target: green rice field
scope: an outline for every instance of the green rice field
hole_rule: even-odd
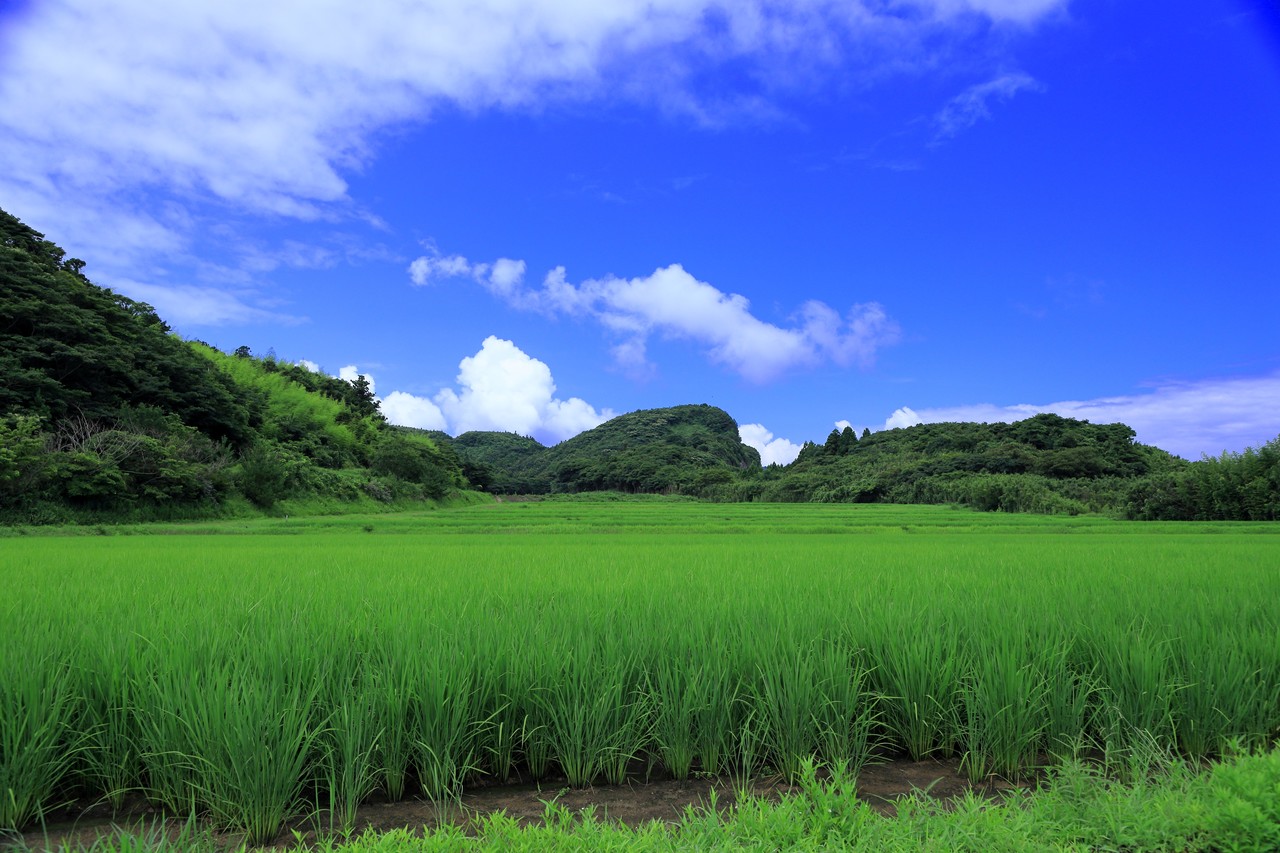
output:
[[[445,804],[471,782],[561,778],[570,786],[621,782],[635,772],[800,778],[813,762],[853,779],[866,762],[890,755],[959,757],[972,778],[1020,778],[1040,767],[1083,755],[1105,758],[1151,747],[1198,759],[1272,743],[1280,733],[1280,524],[1131,524],[1093,517],[1061,518],[984,514],[939,507],[713,504],[678,501],[594,500],[481,505],[418,513],[6,534],[0,538],[0,827],[28,829],[61,804],[145,796],[176,816],[197,814],[258,842],[270,840],[289,816],[323,807],[349,825],[363,800],[423,796]]]

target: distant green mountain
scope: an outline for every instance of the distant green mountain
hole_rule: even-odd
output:
[[[464,463],[486,469],[491,492],[541,494],[552,492],[616,491],[650,493],[704,494],[710,488],[759,471],[760,454],[740,441],[737,423],[723,410],[707,405],[685,405],[667,408],[643,410],[623,415],[549,448],[532,439],[506,432],[467,432],[450,441]]]

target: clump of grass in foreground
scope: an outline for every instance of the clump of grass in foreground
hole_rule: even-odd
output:
[[[839,771],[820,781],[813,761],[802,765],[798,790],[775,802],[747,795],[722,812],[714,799],[706,808],[689,807],[675,825],[654,821],[633,829],[605,820],[591,808],[576,814],[554,802],[548,803],[541,823],[525,826],[501,812],[480,817],[467,830],[452,824],[421,835],[410,829],[365,834],[348,841],[322,839],[314,849],[331,853],[422,853],[469,850],[538,851],[555,850],[638,851],[773,849],[840,851],[1044,851],[1089,850],[1232,851],[1250,853],[1280,849],[1280,748],[1266,753],[1240,754],[1201,774],[1182,761],[1166,761],[1148,778],[1126,785],[1104,776],[1096,767],[1070,760],[1054,771],[1047,785],[1032,793],[1010,792],[1003,802],[993,802],[973,794],[944,805],[918,793],[898,803],[897,817],[885,818],[855,797],[852,779]],[[217,849],[212,838],[193,831],[188,824],[180,844],[155,829],[138,834],[122,833],[88,847],[61,846],[60,853],[165,853],[178,850],[212,851]]]
[[[70,766],[78,747],[68,742],[76,740],[72,729],[78,708],[66,664],[60,661],[34,661],[26,667],[15,660],[0,665],[0,762],[0,830],[25,826],[31,820],[41,818],[50,807],[59,781]]]

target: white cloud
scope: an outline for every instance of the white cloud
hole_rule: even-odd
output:
[[[740,440],[760,452],[762,465],[767,466],[771,464],[787,465],[796,459],[802,447],[782,437],[777,437],[761,424],[744,424],[739,427]]]
[[[901,407],[893,412],[885,421],[885,429],[905,428],[919,424],[923,422],[920,416],[912,409],[908,407]],[[958,420],[972,420],[969,418],[962,418]]]
[[[852,423],[847,420],[842,419],[837,421],[834,423],[836,429],[842,431],[846,428],[852,428]]]
[[[609,409],[598,410],[580,398],[561,399],[555,396],[556,388],[550,369],[545,363],[524,353],[513,342],[489,336],[475,355],[460,361],[456,388],[444,388],[430,399],[398,391],[393,392],[381,401],[381,410],[392,424],[443,430],[455,434],[476,430],[515,432],[553,444],[596,426],[616,415]],[[354,366],[341,371],[342,378],[354,377]]]
[[[359,371],[356,365],[350,365],[339,368],[338,378],[348,382],[354,382],[363,374],[369,385],[369,389],[372,394],[376,389],[376,383],[373,376],[366,371]]]
[[[997,22],[1020,24],[1029,24],[1067,5],[1056,0],[929,0],[914,4],[932,9],[936,15],[953,16],[969,12],[984,15]]]
[[[318,363],[307,359],[300,359],[296,364],[313,373],[320,373],[321,369]]]
[[[389,422],[396,425],[425,429],[445,431],[448,427],[443,414],[431,400],[400,391],[394,391],[380,400],[380,409]]]
[[[201,326],[244,325],[258,323],[294,325],[305,322],[307,318],[274,311],[253,305],[254,294],[221,288],[190,285],[158,285],[107,275],[94,277],[102,284],[133,299],[150,304],[166,323],[183,328]]]
[[[548,272],[539,290],[524,287],[525,262],[501,259],[493,264],[473,264],[464,257],[420,257],[408,268],[415,284],[448,277],[471,277],[513,307],[545,313],[592,317],[623,341],[612,349],[617,363],[630,374],[648,375],[653,370],[646,357],[648,338],[654,334],[693,341],[705,348],[709,358],[753,382],[766,383],[793,369],[831,362],[844,366],[870,366],[877,350],[898,340],[899,329],[878,303],[854,304],[844,316],[823,302],[806,301],[786,328],[763,321],[751,313],[749,300],[739,294],[727,293],[690,275],[679,263],[658,269],[648,277],[591,279],[577,286],[567,281],[563,266]]]
[[[768,101],[780,91],[809,84],[816,75],[877,81],[896,74],[929,73],[956,43],[979,37],[970,20],[1030,24],[1065,6],[1068,0],[910,0],[888,4],[863,0],[620,0],[604,3],[533,0],[339,2],[335,0],[240,0],[159,4],[151,0],[46,0],[8,17],[0,61],[0,197],[13,212],[36,225],[60,229],[54,238],[105,267],[109,254],[168,252],[190,243],[200,227],[180,209],[212,202],[232,211],[311,220],[339,216],[370,218],[349,199],[347,177],[373,160],[375,143],[384,129],[427,120],[442,105],[460,105],[469,110],[528,108],[559,100],[625,98],[704,121],[778,112]],[[727,86],[715,69],[730,64],[741,87]],[[175,215],[157,213],[170,204]]]
[[[435,398],[451,427],[457,433],[475,430],[510,431],[547,439],[554,443],[600,424],[615,415],[609,409],[599,412],[580,398],[559,399],[554,396],[556,389],[550,369],[545,363],[526,354],[510,341],[491,336],[485,339],[479,352],[461,361],[457,378],[459,389],[443,389]]]
[[[509,301],[517,298],[522,286],[527,264],[522,260],[500,258],[492,263],[472,263],[460,255],[443,256],[435,254],[414,259],[407,270],[414,285],[424,286],[443,280],[462,277],[472,279],[499,298]]]
[[[1024,72],[1006,72],[984,83],[972,85],[950,100],[934,118],[935,142],[955,136],[982,120],[991,118],[988,100],[1007,101],[1020,91],[1040,91],[1043,87],[1033,78]]]
[[[1135,429],[1139,442],[1153,445],[1190,459],[1198,459],[1202,454],[1216,455],[1225,450],[1237,452],[1248,446],[1258,446],[1280,435],[1280,372],[1269,376],[1216,379],[1164,383],[1145,393],[1077,401],[1003,406],[985,404],[914,410],[903,406],[886,419],[886,429],[922,423],[966,421],[991,422],[1021,420],[1045,411],[1098,423],[1124,422]]]

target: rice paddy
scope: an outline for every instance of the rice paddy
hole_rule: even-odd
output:
[[[348,826],[362,800],[422,796],[445,805],[470,782],[562,778],[570,785],[617,783],[633,772],[800,777],[816,762],[852,779],[866,763],[885,755],[957,756],[971,776],[1015,778],[1085,753],[1111,759],[1154,747],[1196,759],[1218,755],[1230,745],[1266,746],[1280,733],[1280,525],[1162,525],[979,514],[936,507],[712,505],[700,503],[596,501],[477,506],[416,514],[103,530],[132,536],[8,535],[0,546],[0,827],[28,828],[69,800],[111,802],[140,793],[176,816],[200,815],[257,843],[273,839],[288,816],[323,809]]]

